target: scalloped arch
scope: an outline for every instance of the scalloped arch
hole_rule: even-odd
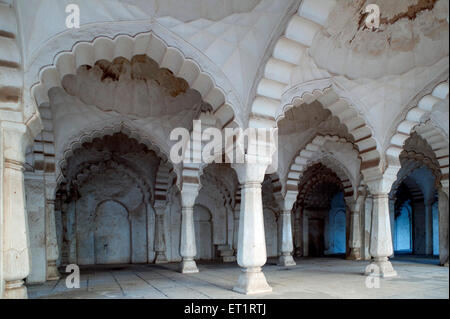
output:
[[[167,68],[176,76],[185,79],[191,88],[198,91],[201,95],[203,100],[211,105],[215,116],[220,120],[222,127],[233,126],[241,126],[236,122],[234,106],[228,101],[223,90],[216,85],[212,76],[202,70],[194,60],[186,58],[182,52],[176,48],[168,46],[164,41],[152,32],[144,32],[133,37],[129,35],[119,35],[112,39],[108,37],[99,37],[90,42],[79,42],[74,45],[71,51],[65,51],[60,53],[55,57],[53,65],[47,66],[41,69],[39,75],[40,81],[32,86],[31,91],[38,106],[45,105],[49,102],[48,91],[53,87],[61,87],[61,82],[64,76],[70,74],[76,74],[76,70],[83,65],[93,66],[98,61],[104,59],[111,62],[118,57],[123,57],[129,60],[136,55],[144,54],[155,60],[163,68]]]
[[[386,150],[386,157],[388,166],[394,167],[399,165],[400,158],[405,142],[411,135],[414,130],[419,126],[417,133],[423,137],[427,141],[434,151],[439,164],[443,180],[448,180],[449,176],[449,146],[448,142],[436,128],[430,127],[426,127],[422,131],[419,125],[424,124],[429,118],[431,114],[439,104],[444,103],[448,106],[449,90],[449,82],[448,80],[437,85],[433,90],[431,94],[426,95],[419,100],[417,106],[408,111],[405,117],[397,126],[394,134],[390,140],[389,146]]]
[[[249,122],[249,127],[273,127],[276,113],[282,103],[282,97],[286,90],[295,83],[303,83],[308,81],[326,78],[330,76],[327,71],[319,69],[309,55],[308,51],[317,33],[321,31],[327,20],[327,18],[336,5],[336,0],[303,0],[297,12],[292,16],[287,25],[284,34],[280,37],[275,45],[271,56],[265,65],[263,77],[258,83],[256,87],[256,96],[252,102],[251,111]]]
[[[62,173],[62,171],[67,165],[68,159],[74,154],[75,150],[82,148],[82,145],[87,142],[91,142],[96,138],[101,138],[105,136],[111,136],[117,133],[122,133],[126,135],[131,139],[135,139],[138,143],[143,144],[150,150],[154,151],[156,155],[160,157],[162,162],[168,165],[169,169],[178,172],[178,167],[175,166],[168,160],[169,158],[165,152],[149,138],[137,131],[131,128],[124,123],[120,123],[116,125],[104,127],[103,129],[93,130],[88,133],[82,133],[67,143],[68,146],[57,166],[56,179],[57,183],[60,184],[64,182],[65,178]]]
[[[298,187],[304,172],[306,172],[310,167],[318,162],[322,162],[321,157],[312,163],[309,162],[325,143],[329,141],[339,143],[343,143],[351,145],[354,150],[354,145],[345,139],[336,136],[324,135],[326,136],[318,135],[304,147],[292,161],[286,177],[285,190],[291,192],[298,192]],[[334,171],[340,179],[344,188],[344,192],[346,197],[352,196],[355,192],[358,181],[352,181],[349,173],[345,166],[333,157],[333,161],[327,161],[324,165]]]
[[[373,137],[372,130],[367,124],[365,120],[345,98],[341,98],[334,90],[328,81],[319,81],[322,88],[307,90],[303,87],[297,87],[295,91],[291,93],[291,102],[286,104],[280,109],[275,118],[277,122],[284,118],[287,111],[297,105],[305,103],[309,104],[315,101],[320,102],[324,108],[329,110],[347,129],[349,133],[354,139],[353,143],[357,146],[357,149],[362,161],[361,166],[362,171],[378,166],[381,158],[375,138]],[[308,83],[307,87],[311,86]]]
[[[119,172],[132,179],[140,190],[146,203],[149,203],[154,197],[154,193],[151,188],[146,181],[139,177],[132,169],[114,161],[115,160],[109,160],[109,161],[97,164],[90,165],[90,166],[85,168],[75,176],[75,180],[78,186],[82,186],[86,181],[89,177],[101,171],[106,168],[113,168]]]

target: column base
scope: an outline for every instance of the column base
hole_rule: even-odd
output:
[[[192,259],[184,259],[181,261],[180,268],[180,272],[183,273],[198,273],[199,271],[196,265],[196,262]]]
[[[366,267],[365,275],[368,276],[373,276],[380,277],[384,278],[397,276],[397,272],[393,269],[393,267],[391,263],[388,259],[387,257],[382,257],[380,258],[374,258],[374,259],[371,264]]]
[[[296,263],[291,255],[290,254],[288,255],[281,255],[278,260],[278,265],[281,266],[287,267],[291,266],[295,266],[296,264]]]
[[[254,268],[243,268],[238,280],[237,286],[233,287],[233,291],[244,294],[248,295],[252,294],[256,294],[267,293],[272,292],[272,287],[269,286],[266,280],[265,276],[260,267]]]
[[[168,263],[168,261],[164,253],[157,253],[155,260],[155,264],[159,264]]]
[[[348,260],[361,260],[360,249],[358,248],[351,248],[350,251],[349,255],[345,258]]]
[[[5,284],[4,297],[4,299],[26,299],[28,298],[27,293],[27,289],[25,285],[23,280],[17,280],[15,281],[6,282]]]
[[[46,278],[48,281],[52,281],[57,280],[61,278],[61,276],[57,268],[56,263],[57,262],[51,262],[47,264],[47,274]]]

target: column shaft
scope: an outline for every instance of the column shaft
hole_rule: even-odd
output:
[[[164,232],[164,216],[165,206],[158,206],[154,208],[156,213],[155,228],[155,250],[156,254],[155,263],[167,263],[166,252],[166,248]]]
[[[439,253],[440,265],[448,267],[449,263],[449,206],[448,195],[444,191],[440,190],[439,193],[439,201],[438,205],[439,211]]]
[[[351,212],[350,223],[351,221],[350,230],[350,239],[349,241],[350,253],[347,259],[358,260],[362,259],[361,258],[361,252],[360,247],[361,249],[360,227],[360,213],[355,211]]]
[[[371,233],[370,248],[370,253],[373,257],[373,260],[370,269],[366,270],[366,275],[373,275],[383,277],[389,277],[396,276],[397,274],[388,258],[393,252],[392,239],[390,226],[389,203],[388,194],[373,194],[373,209]]]
[[[47,199],[46,204],[46,241],[47,263],[47,280],[58,280],[60,277],[57,267],[56,262],[58,258],[59,254],[59,250],[57,242],[56,232],[55,213],[54,209],[55,205],[54,199]]]
[[[238,263],[242,268],[242,272],[238,280],[238,284],[232,289],[238,292],[246,294],[252,294],[269,292],[273,289],[268,285],[261,268],[265,263],[267,258],[266,251],[261,189],[261,181],[255,181],[247,180],[242,182],[241,199],[241,208],[239,224],[238,255],[237,256]]]
[[[28,227],[25,206],[25,197],[23,169],[23,163],[6,159],[4,163],[4,167],[3,178],[4,176],[3,191],[4,219],[3,232],[3,277],[5,281],[5,287],[4,296],[6,299],[27,298],[27,290],[24,284],[24,280],[28,275],[30,271],[29,254]]]
[[[194,258],[196,255],[196,244],[195,237],[194,220],[193,215],[194,211],[193,207],[182,207],[181,233],[180,254],[182,257],[181,267],[180,271],[183,273],[197,273],[198,271]]]
[[[279,265],[284,266],[292,266],[296,265],[295,261],[294,261],[292,256],[293,248],[293,241],[291,219],[291,211],[285,209],[280,215],[282,225],[281,230],[282,234],[281,235],[281,255],[279,258]]]

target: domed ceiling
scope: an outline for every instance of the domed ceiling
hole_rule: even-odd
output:
[[[449,0],[360,0],[356,1],[338,0],[338,4],[330,15],[324,30],[317,35],[310,50],[312,56],[319,66],[333,73],[347,76],[351,78],[369,78],[376,79],[383,76],[402,74],[416,67],[430,66],[449,54],[449,25],[448,18]],[[379,6],[380,12],[380,24],[378,29],[372,30],[367,27],[365,21],[369,13],[364,12],[367,4],[375,4]]]

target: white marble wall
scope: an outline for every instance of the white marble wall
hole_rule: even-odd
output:
[[[46,281],[46,268],[47,264],[46,243],[46,223],[45,200],[45,183],[42,175],[38,175],[31,173],[27,173],[25,179],[25,184],[27,204],[27,210],[30,235],[31,267],[30,273],[26,280],[28,284],[42,283]]]

